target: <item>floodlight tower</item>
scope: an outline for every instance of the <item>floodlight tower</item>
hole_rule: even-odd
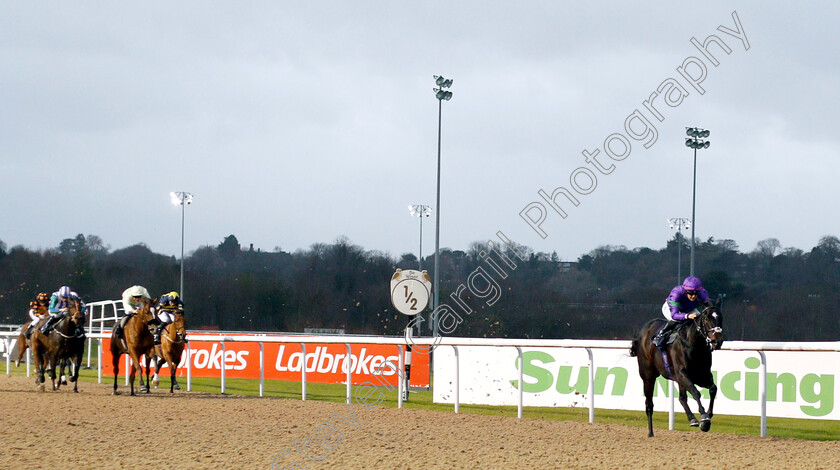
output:
[[[696,189],[696,173],[697,149],[706,149],[710,147],[710,142],[704,139],[708,138],[710,134],[709,130],[693,127],[691,128],[686,128],[686,135],[689,137],[685,139],[685,146],[694,149],[694,161],[693,180],[692,203],[691,236],[691,252],[690,273],[691,277],[695,275],[695,213]]]
[[[433,336],[437,338],[439,327],[439,320],[437,316],[439,303],[440,257],[440,246],[439,242],[440,230],[440,185],[441,163],[441,143],[442,101],[449,101],[452,97],[453,93],[444,89],[451,87],[453,83],[453,79],[447,79],[441,76],[434,75],[434,77],[437,88],[433,88],[436,98],[439,102],[439,116],[437,158],[436,213],[435,256],[435,263],[433,287],[434,291],[433,300]]]
[[[681,249],[682,241],[681,230],[690,228],[692,226],[691,221],[685,218],[669,218],[668,221],[670,229],[676,229],[678,233],[677,235],[678,245],[678,278],[677,283],[678,285],[682,283],[681,270]]]
[[[408,208],[410,212],[411,216],[420,218],[420,234],[419,238],[420,242],[419,251],[419,255],[418,259],[419,265],[418,271],[422,271],[422,253],[423,217],[429,217],[432,211],[431,207],[427,205],[409,205]]]
[[[184,292],[184,230],[185,210],[185,206],[192,203],[193,199],[193,194],[188,192],[170,192],[171,201],[173,204],[182,206],[182,219],[181,242],[181,252],[180,275],[180,289],[179,294],[183,300]]]

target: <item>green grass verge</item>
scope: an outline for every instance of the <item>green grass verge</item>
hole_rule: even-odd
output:
[[[834,421],[767,417],[767,435],[772,437],[827,441],[840,439],[840,426]],[[752,436],[760,436],[760,417],[725,415],[714,415],[712,432]],[[588,407],[524,407],[523,418],[532,419],[588,422]],[[641,432],[645,432],[647,421],[644,412],[635,411],[595,409],[595,422],[629,425],[639,427]],[[308,382],[306,399],[341,403],[345,401],[346,386],[338,384],[327,384]],[[301,382],[265,380],[264,396],[280,398],[301,399]],[[434,403],[430,391],[412,391],[408,402],[403,403],[404,408],[448,412],[453,412],[453,405]],[[226,395],[259,396],[259,381],[254,379],[230,379],[226,380]],[[467,405],[461,404],[460,413],[517,417],[517,407],[510,406]],[[219,393],[221,388],[221,380],[216,378],[193,377],[191,390],[196,392]],[[701,432],[689,426],[686,418],[677,403],[675,430]],[[668,428],[668,412],[654,412],[654,430]],[[382,406],[397,408],[397,392],[383,388],[384,399]],[[83,369],[80,374],[80,382],[96,382],[98,372],[94,369]],[[25,376],[25,367],[15,368],[12,363],[11,376]],[[162,377],[159,390],[169,389],[169,377]],[[186,391],[186,379],[182,377],[179,381],[182,391]],[[111,384],[112,376],[103,377],[103,382]],[[125,380],[121,378],[118,384],[121,388]]]

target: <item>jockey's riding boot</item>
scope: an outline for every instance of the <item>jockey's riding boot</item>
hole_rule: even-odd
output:
[[[85,339],[85,332],[83,326],[80,325],[76,327],[75,336],[78,338]]]
[[[35,325],[36,324],[30,323],[30,325],[29,325],[24,333],[24,337],[28,340],[29,340],[34,329]]]
[[[666,336],[664,333],[664,328],[658,332],[654,337],[652,340],[652,342],[656,347],[659,351],[664,353],[664,344],[663,344]]]
[[[154,344],[156,345],[160,345],[161,343],[161,337],[164,327],[165,329],[166,324],[160,323],[162,324],[157,325],[154,334]]]
[[[45,335],[49,333],[51,331],[53,324],[57,322],[59,317],[55,316],[51,316],[41,328],[41,333]]]
[[[125,325],[128,321],[135,313],[129,313],[117,322],[115,326],[115,333],[118,338],[123,338],[123,330]]]

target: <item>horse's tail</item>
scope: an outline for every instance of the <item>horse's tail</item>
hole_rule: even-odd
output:
[[[633,339],[631,344],[630,351],[629,353],[631,357],[636,357],[638,353],[637,352],[639,344],[639,335],[635,335]]]

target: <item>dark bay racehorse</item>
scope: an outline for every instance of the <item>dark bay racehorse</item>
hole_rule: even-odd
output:
[[[77,326],[83,322],[83,314],[79,300],[70,303],[67,314],[57,322],[50,333],[44,336],[38,328],[33,332],[30,338],[30,346],[32,350],[36,372],[36,384],[42,392],[44,388],[46,367],[49,363],[49,374],[52,381],[52,389],[58,391],[60,384],[56,384],[56,368],[61,361],[69,359],[74,362],[74,371],[69,380],[74,383],[74,392],[78,392],[78,376],[82,360],[84,345],[84,340],[76,336]]]
[[[155,342],[148,323],[154,319],[152,308],[156,300],[142,298],[140,307],[137,313],[128,320],[123,330],[123,339],[117,336],[116,331],[112,332],[110,347],[114,372],[113,394],[117,395],[117,383],[119,372],[119,364],[122,354],[128,354],[132,361],[129,376],[131,396],[135,396],[134,382],[138,368],[142,376],[142,370],[140,358],[150,350]],[[148,387],[144,385],[141,376],[141,391],[149,392]],[[150,368],[147,364],[147,381]]]
[[[161,344],[154,347],[147,355],[147,357],[155,356],[155,372],[153,383],[156,388],[159,382],[158,376],[164,361],[169,365],[171,381],[170,386],[170,393],[174,393],[174,390],[180,390],[176,377],[177,368],[181,358],[186,343],[185,339],[186,335],[186,323],[183,314],[175,312],[173,323],[166,326],[161,335]]]
[[[657,319],[647,322],[633,340],[629,355],[638,357],[639,373],[643,381],[646,400],[646,412],[648,420],[649,437],[653,436],[652,416],[653,412],[653,394],[656,380],[659,375],[676,382],[679,388],[679,400],[685,411],[691,426],[699,426],[704,433],[710,429],[714,402],[717,389],[711,372],[712,358],[712,351],[720,348],[723,342],[722,317],[718,306],[711,306],[703,309],[700,315],[693,320],[689,320],[680,330],[675,341],[667,347],[673,374],[673,378],[665,368],[661,354],[651,340],[664,324],[665,319]],[[710,397],[708,414],[700,401],[701,396],[697,386],[709,389]],[[696,400],[701,418],[699,422],[689,408],[687,400],[687,391]]]

